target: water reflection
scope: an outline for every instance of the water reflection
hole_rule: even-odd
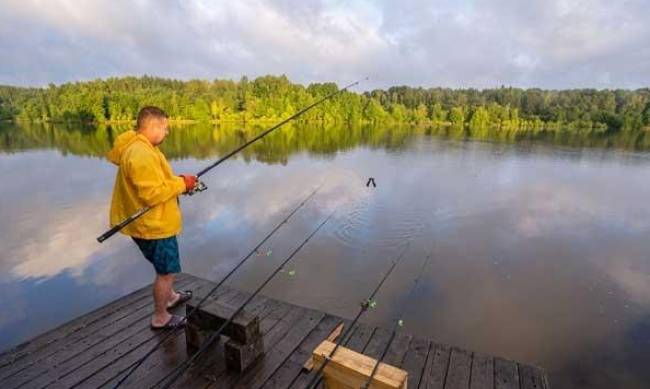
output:
[[[232,284],[252,290],[330,210],[339,209],[336,217],[289,266],[293,276],[283,272],[267,289],[269,295],[350,317],[406,239],[413,239],[409,254],[378,297],[378,307],[364,321],[387,326],[401,303],[410,307],[404,320],[407,330],[470,349],[538,364],[550,369],[553,388],[645,388],[650,380],[646,367],[650,342],[650,253],[649,158],[634,140],[634,151],[562,147],[539,140],[507,138],[490,142],[459,141],[452,138],[469,136],[465,130],[415,128],[350,128],[328,129],[295,127],[279,133],[204,177],[210,189],[199,196],[182,199],[186,227],[180,241],[185,271],[217,280],[315,186],[326,181],[319,195],[236,276]],[[151,270],[128,239],[117,237],[100,246],[94,239],[105,226],[115,167],[99,158],[109,147],[117,128],[70,130],[51,126],[5,127],[0,134],[4,154],[0,155],[0,196],[0,312],[12,312],[0,317],[0,350],[150,282]],[[206,159],[224,154],[257,131],[196,126],[175,129],[164,147],[176,171],[196,171],[207,163]],[[432,250],[434,258],[413,302],[402,300],[424,255]],[[597,146],[597,137],[564,146]],[[377,188],[364,187],[368,176],[376,177]],[[629,140],[606,141],[624,149]]]

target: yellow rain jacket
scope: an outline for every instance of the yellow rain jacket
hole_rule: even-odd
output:
[[[118,166],[118,170],[113,191],[110,213],[110,225],[114,226],[144,206],[152,206],[152,209],[122,229],[122,233],[133,237],[145,239],[161,239],[177,235],[181,230],[182,219],[177,197],[186,190],[183,178],[174,175],[170,165],[162,152],[150,143],[147,138],[132,130],[119,135],[115,141],[113,149],[107,154],[108,159]]]

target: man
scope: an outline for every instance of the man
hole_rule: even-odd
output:
[[[191,175],[175,176],[165,156],[158,148],[168,133],[168,118],[164,111],[156,107],[147,106],[141,109],[137,118],[136,130],[127,131],[116,138],[113,149],[107,155],[109,160],[118,166],[113,192],[110,214],[110,225],[114,226],[144,206],[151,206],[151,210],[122,229],[121,232],[132,237],[146,259],[153,264],[156,274],[153,286],[153,293],[155,309],[151,321],[151,329],[169,328],[186,324],[184,317],[170,314],[167,310],[183,303],[192,297],[191,291],[177,292],[173,289],[175,274],[181,271],[178,247],[176,236],[181,230],[181,214],[178,202],[178,196],[194,188],[198,179]]]

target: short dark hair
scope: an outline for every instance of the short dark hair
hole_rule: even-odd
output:
[[[143,127],[148,120],[155,119],[163,119],[168,118],[168,115],[161,109],[157,107],[153,106],[144,106],[139,112],[137,118],[136,128],[139,129]]]

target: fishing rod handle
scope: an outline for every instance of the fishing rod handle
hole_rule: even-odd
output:
[[[136,219],[138,218],[151,209],[151,207],[147,206],[140,209],[135,213],[124,220],[118,224],[114,226],[104,233],[97,238],[98,243],[102,243],[109,238]]]

